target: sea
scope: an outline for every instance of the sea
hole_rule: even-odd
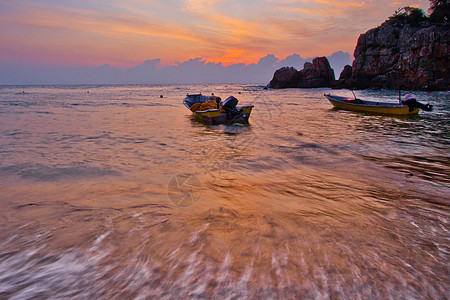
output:
[[[450,138],[450,92],[414,93],[419,101],[432,104],[435,110],[410,117],[381,116],[333,109],[323,93],[354,97],[350,90],[312,89],[266,89],[257,85],[231,84],[198,85],[108,85],[0,86],[0,299],[170,299],[191,298],[212,299],[448,299],[450,286],[449,274]],[[187,93],[200,93],[226,98],[234,95],[241,105],[255,105],[247,125],[209,125],[198,122],[181,102]],[[368,90],[354,92],[358,98],[397,103],[398,91]]]

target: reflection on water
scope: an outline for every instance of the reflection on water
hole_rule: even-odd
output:
[[[445,298],[448,294],[449,222],[449,108],[448,93],[418,94],[435,106],[435,111],[412,118],[386,117],[334,110],[322,95],[328,90],[263,90],[257,87],[234,85],[198,86],[142,86],[4,87],[0,89],[0,227],[0,298],[176,298],[180,297],[225,298],[242,297],[263,298]],[[223,97],[233,94],[244,104],[255,104],[249,125],[206,125],[194,121],[181,102],[186,92],[212,92]],[[357,96],[369,99],[395,100],[395,92],[366,91]]]

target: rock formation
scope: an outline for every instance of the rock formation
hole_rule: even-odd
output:
[[[357,89],[371,88],[376,89],[434,90],[450,90],[450,37],[450,25],[448,21],[449,4],[437,1],[433,7],[433,12],[428,18],[421,9],[407,7],[400,9],[379,27],[370,30],[360,36],[355,49],[353,66],[346,66],[342,72],[338,81],[334,81],[334,73],[325,57],[317,58],[312,63],[305,63],[304,70],[298,71],[293,68],[283,68],[276,71],[270,84],[271,88],[288,88],[335,87]]]
[[[338,82],[342,85],[349,85],[349,80],[351,79],[352,73],[352,66],[348,65],[346,65],[340,75],[339,80]]]
[[[332,86],[335,80],[334,72],[329,63],[328,59],[325,57],[319,57],[314,59],[312,63],[306,62],[303,70],[299,71],[292,67],[284,67],[276,71],[269,85],[272,88],[311,88],[328,87]]]
[[[359,37],[354,54],[355,59],[349,76],[350,68],[345,68],[341,75],[337,86],[356,89],[375,88],[417,90],[449,90],[450,77],[449,58],[450,52],[449,25],[435,26],[426,21],[416,24],[409,24],[405,22],[391,22],[387,21],[377,28],[372,29]]]

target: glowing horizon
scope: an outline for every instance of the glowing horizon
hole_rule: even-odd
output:
[[[297,52],[303,57],[327,56],[338,51],[353,53],[358,36],[369,29],[379,25],[399,7],[414,6],[421,8],[426,12],[430,1],[370,0],[361,1],[345,0],[336,1],[324,0],[266,0],[262,1],[182,0],[130,0],[125,3],[115,0],[101,3],[87,0],[74,2],[65,0],[2,0],[0,4],[0,63],[32,63],[36,64],[93,66],[107,64],[119,67],[131,67],[150,59],[161,59],[160,65],[165,66],[195,58],[201,58],[208,62],[221,63],[226,66],[237,63],[256,63],[260,58],[272,53],[282,58]]]

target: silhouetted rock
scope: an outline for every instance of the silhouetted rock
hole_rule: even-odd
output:
[[[340,75],[339,79],[337,83],[337,87],[349,86],[349,80],[351,79],[352,73],[352,66],[348,65],[346,65]]]
[[[338,86],[357,89],[375,88],[421,90],[449,90],[450,71],[448,58],[450,54],[449,37],[449,25],[431,26],[427,21],[419,24],[409,24],[405,22],[385,22],[380,27],[372,29],[359,37],[355,51],[351,77],[347,78],[347,73],[341,75]]]
[[[314,59],[312,63],[306,62],[303,70],[299,71],[292,67],[285,67],[277,70],[274,75],[269,87],[278,89],[281,88],[309,88],[330,87],[334,85],[335,78],[333,69],[330,66],[328,59],[325,57],[319,57]]]
[[[346,80],[350,78],[351,78],[352,72],[352,66],[348,65],[346,65],[340,75],[339,80]]]
[[[294,84],[294,80],[295,76],[298,72],[295,68],[291,67],[282,67],[275,72],[273,78],[270,83],[270,87],[275,88],[285,88],[289,87]]]

